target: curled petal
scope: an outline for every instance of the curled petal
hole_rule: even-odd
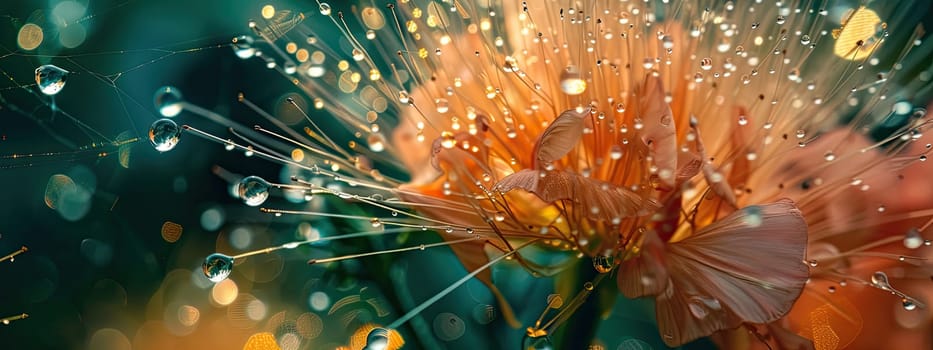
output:
[[[584,125],[585,116],[589,114],[590,109],[588,108],[581,112],[571,109],[563,112],[549,125],[539,137],[535,145],[533,152],[534,156],[535,170],[543,165],[552,162],[561,158],[572,150],[579,142],[582,136]]]

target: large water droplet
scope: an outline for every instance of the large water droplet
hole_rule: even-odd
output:
[[[924,244],[924,241],[918,230],[916,228],[912,228],[908,230],[908,231],[903,240],[904,246],[909,249],[914,249],[918,248]]]
[[[236,56],[242,59],[247,59],[253,57],[256,53],[256,49],[253,45],[254,41],[252,37],[245,35],[240,36],[236,37],[232,40],[232,47]]]
[[[54,65],[43,65],[35,69],[35,80],[41,92],[46,95],[54,95],[60,92],[64,86],[66,81],[66,77],[69,72]]]
[[[271,186],[267,181],[257,176],[249,176],[242,179],[237,186],[237,194],[244,202],[246,204],[250,206],[258,206],[265,202],[269,196],[269,190]]]
[[[162,116],[167,117],[173,117],[179,114],[183,109],[182,98],[182,94],[177,88],[170,86],[163,86],[156,90],[153,99],[154,105]]]
[[[211,281],[216,283],[225,280],[232,272],[234,260],[232,257],[219,253],[216,253],[208,256],[202,264],[202,270],[205,276]]]
[[[761,208],[758,206],[749,206],[743,209],[745,215],[743,218],[743,222],[750,227],[758,227],[762,224],[763,218]]]
[[[387,348],[389,343],[389,331],[384,328],[378,327],[371,330],[367,336],[366,343],[364,350],[383,350]]]
[[[154,122],[150,127],[148,136],[151,143],[158,152],[165,152],[171,150],[177,145],[180,139],[181,129],[175,122],[169,119],[163,118]]]
[[[716,299],[707,297],[697,296],[692,296],[688,303],[688,307],[692,315],[698,319],[702,319],[708,316],[710,311],[717,311],[722,309],[720,302]]]
[[[887,275],[883,272],[879,271],[875,271],[871,277],[871,281],[874,286],[884,290],[890,290],[891,288],[888,279]]]
[[[903,308],[907,311],[912,311],[916,309],[917,305],[912,301],[909,299],[906,298],[902,299],[902,304]]]
[[[555,349],[547,336],[535,337],[525,336],[522,342],[522,350],[550,350]]]
[[[560,87],[563,92],[569,95],[577,95],[581,94],[585,91],[587,86],[586,81],[582,79],[581,73],[578,67],[573,65],[570,65],[561,71],[560,78]]]
[[[331,6],[327,3],[321,3],[319,6],[319,10],[321,14],[325,16],[329,16],[330,15],[332,11]]]
[[[613,256],[604,256],[600,255],[592,257],[592,262],[595,270],[600,273],[607,273],[611,271],[613,267]]]

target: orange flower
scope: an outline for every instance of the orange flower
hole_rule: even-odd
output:
[[[662,339],[671,347],[742,325],[780,346],[832,348],[871,343],[858,337],[867,317],[857,302],[863,292],[892,293],[909,308],[925,303],[901,290],[901,280],[927,274],[925,261],[892,247],[915,221],[929,216],[930,202],[902,202],[890,196],[906,184],[895,175],[919,161],[922,151],[911,147],[929,125],[925,118],[900,118],[915,112],[909,102],[888,98],[921,31],[882,21],[899,9],[804,3],[718,2],[515,2],[491,7],[483,2],[455,1],[451,8],[402,2],[388,7],[391,17],[367,6],[359,16],[372,33],[366,45],[348,33],[352,62],[338,52],[338,71],[322,74],[324,58],[308,63],[309,77],[294,78],[298,86],[342,102],[316,101],[352,130],[358,139],[345,151],[316,126],[307,129],[309,155],[282,162],[311,169],[317,177],[396,197],[388,201],[295,179],[310,190],[356,199],[383,209],[410,208],[406,220],[371,219],[374,225],[421,226],[438,230],[467,268],[488,285],[501,302],[503,314],[514,327],[518,324],[487,269],[506,254],[538,276],[558,273],[561,267],[540,264],[517,250],[531,244],[567,251],[592,259],[598,273],[616,271],[619,290],[628,297],[653,296]],[[567,317],[528,327],[529,337],[545,337]],[[867,135],[879,124],[896,126],[874,141]],[[405,180],[386,177],[395,166],[410,174]],[[580,298],[586,298],[603,274],[581,289]],[[381,57],[387,46],[398,56]],[[832,294],[826,283],[840,284]],[[399,21],[387,27],[386,16]],[[382,130],[394,126],[389,139]],[[893,235],[887,229],[902,224]]]

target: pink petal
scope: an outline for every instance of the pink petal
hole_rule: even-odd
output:
[[[663,340],[667,345],[674,347],[723,329],[734,328],[744,323],[768,323],[786,315],[801,292],[809,274],[808,268],[803,262],[806,253],[807,227],[799,211],[791,201],[786,199],[771,204],[744,208],[702,229],[682,241],[668,244],[665,254],[655,252],[660,241],[646,237],[642,256],[635,259],[647,259],[641,263],[630,263],[635,267],[645,267],[656,272],[661,269],[652,261],[664,261],[666,270],[670,277],[665,290],[656,296],[656,313]],[[620,287],[634,295],[640,294],[631,287],[633,281],[620,281]]]
[[[667,288],[669,277],[664,261],[665,257],[664,244],[654,231],[647,231],[644,236],[639,258],[629,259],[621,263],[617,281],[619,290],[628,298],[636,298],[651,295],[657,295],[661,293]]]
[[[540,169],[546,164],[557,160],[561,158],[572,150],[578,144],[583,132],[585,116],[589,114],[590,109],[586,109],[582,112],[577,112],[574,108],[561,113],[542,133],[539,137],[536,143],[533,151],[534,157],[534,169]]]
[[[665,100],[665,92],[660,78],[649,73],[646,78],[640,101],[640,114],[644,124],[644,134],[642,139],[649,148],[650,153],[654,160],[655,165],[662,171],[666,170],[673,173],[677,168],[677,145],[675,125],[671,108]],[[674,177],[660,179],[667,186],[671,188],[674,184]]]
[[[733,190],[726,178],[724,174],[718,172],[708,158],[698,128],[694,125],[693,127],[696,134],[696,147],[702,162],[702,171],[705,179],[713,192],[714,193],[733,207],[737,207],[736,200]]]

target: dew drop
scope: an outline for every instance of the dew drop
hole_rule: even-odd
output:
[[[595,287],[592,282],[585,282],[584,285],[584,289],[587,291],[593,291]]]
[[[561,71],[560,78],[560,87],[563,92],[569,95],[577,95],[581,94],[585,91],[587,86],[586,81],[582,79],[578,66],[570,65]]]
[[[319,8],[320,13],[325,16],[327,16],[331,15],[332,10],[330,5],[327,3],[320,3]]]
[[[183,109],[182,98],[182,94],[177,88],[170,86],[164,86],[156,90],[153,99],[154,105],[161,115],[165,117],[173,117],[179,114]]]
[[[50,96],[59,93],[65,85],[66,77],[69,73],[69,72],[54,65],[46,64],[48,65],[43,65],[35,69],[35,78],[37,85],[42,93]]]
[[[232,47],[234,52],[236,56],[242,59],[247,59],[253,57],[257,51],[255,47],[253,47],[254,39],[250,36],[244,35],[236,37],[232,40]]]
[[[269,190],[271,186],[267,181],[257,176],[247,176],[240,181],[237,186],[237,193],[240,199],[242,199],[247,206],[258,206],[265,202],[269,196]]]
[[[525,336],[522,341],[522,349],[527,350],[550,350],[555,349],[547,336],[531,337],[533,336]],[[531,330],[531,328],[528,329]]]
[[[410,97],[408,92],[404,90],[400,90],[398,93],[398,99],[401,104],[409,104],[411,101]]]
[[[809,45],[811,41],[811,39],[809,35],[803,34],[800,39],[800,43],[803,45]]]
[[[891,287],[889,283],[887,275],[883,272],[877,271],[872,274],[871,279],[871,283],[876,287],[885,290],[891,290]]]
[[[202,264],[202,270],[205,276],[212,282],[217,283],[222,281],[229,277],[232,271],[234,259],[231,257],[220,253],[216,253],[208,256]]]
[[[707,57],[701,59],[700,64],[701,69],[707,71],[711,70],[712,66],[712,62],[711,58]]]
[[[163,118],[154,122],[150,127],[148,136],[151,143],[157,151],[164,152],[172,150],[179,143],[181,132],[181,128],[173,121],[169,119]]]
[[[743,222],[750,227],[758,227],[762,225],[763,219],[761,208],[757,206],[749,206],[743,209],[745,215],[743,218]]]
[[[912,311],[916,309],[917,305],[909,299],[903,298],[901,301],[903,309],[907,311]]]
[[[439,113],[447,113],[449,110],[449,103],[447,99],[445,98],[439,98],[435,100],[436,107],[436,111]]]
[[[592,263],[595,270],[599,273],[607,273],[611,271],[613,267],[613,256],[607,256],[599,255],[592,258]]]
[[[925,243],[919,232],[916,228],[910,228],[904,238],[903,241],[904,246],[909,249],[916,249],[920,247]]]
[[[499,211],[494,214],[494,220],[498,222],[500,222],[504,221],[506,216],[504,212]]]
[[[378,327],[371,330],[367,336],[366,341],[365,349],[370,350],[383,350],[387,348],[389,344],[389,331],[384,328]]]

